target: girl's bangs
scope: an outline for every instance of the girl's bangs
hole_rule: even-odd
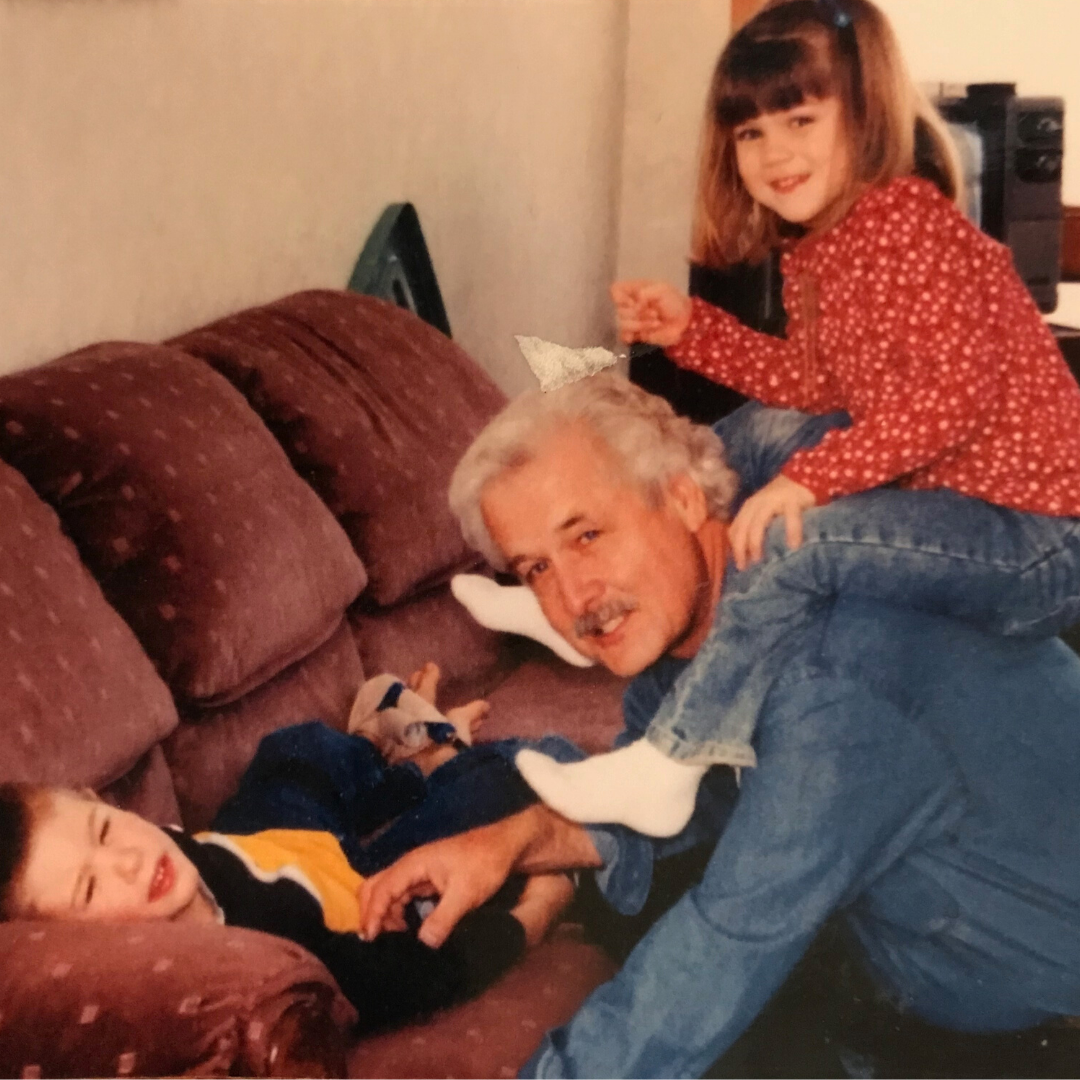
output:
[[[724,64],[722,86],[715,105],[715,119],[724,128],[731,129],[760,115],[794,108],[809,98],[825,98],[837,92],[835,79],[827,66],[806,41],[796,37],[784,37],[738,43],[731,51]]]

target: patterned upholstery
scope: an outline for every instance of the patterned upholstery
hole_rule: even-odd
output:
[[[315,719],[344,730],[353,701],[365,675],[347,623],[343,619],[337,631],[324,645],[259,688],[232,703],[213,709],[184,708],[181,723],[163,745],[173,777],[184,826],[191,831],[207,828],[219,808],[234,791],[261,738],[280,727]]]
[[[615,965],[595,947],[583,943],[579,927],[564,925],[481,997],[436,1015],[432,1020],[362,1041],[351,1051],[348,1076],[364,1078],[427,1078],[515,1077],[546,1031],[567,1021],[590,991],[614,974]]]
[[[532,657],[503,681],[520,648],[475,626],[440,583],[457,568],[474,565],[444,502],[449,472],[473,434],[503,403],[502,395],[458,347],[416,318],[371,298],[323,291],[301,294],[186,336],[185,343],[228,376],[176,348],[125,344],[95,346],[40,368],[0,378],[0,457],[19,472],[0,464],[0,630],[6,663],[0,666],[0,776],[92,784],[109,800],[157,820],[204,826],[233,787],[263,733],[314,716],[342,726],[367,663],[404,673],[432,658],[443,666],[445,696],[494,694],[483,737],[561,731],[594,748],[608,744],[618,724],[621,683],[609,675]],[[350,1010],[324,966],[290,942],[234,928],[169,923],[132,925],[0,923],[0,1076],[344,1075]],[[354,1044],[347,1067],[360,1076],[512,1076],[547,1028],[566,1019],[612,966],[571,930],[561,931],[482,997],[417,1026]],[[341,614],[365,582],[357,550],[370,564],[372,586],[344,621]],[[155,664],[181,702],[178,715]]]
[[[229,1075],[289,1075],[287,1063],[279,1061],[278,1024],[285,1012],[298,1006],[337,1020],[336,1026],[321,1026],[328,1041],[336,1036],[342,1057],[341,1031],[355,1014],[318,962],[292,942],[247,930],[176,923],[102,924],[16,922],[0,924],[0,1004],[0,1075],[8,1077]],[[334,1060],[333,1043],[325,1047],[325,1060]]]
[[[0,779],[101,786],[118,778],[177,724],[177,715],[172,699],[132,632],[105,600],[97,584],[79,561],[75,546],[62,533],[55,514],[41,502],[21,475],[0,463],[0,637],[4,661],[0,666],[0,694],[3,722],[0,726]]]
[[[343,524],[371,577],[365,600],[385,606],[440,582],[456,569],[477,565],[445,501],[451,471],[475,435],[505,403],[505,397],[482,371],[455,343],[411,313],[376,298],[340,292],[311,291],[241,313],[175,339],[172,343],[204,359],[238,387],[282,444],[299,474],[307,479]]]
[[[506,674],[500,668],[504,659],[506,636],[482,628],[452,595],[445,584],[418,597],[408,599],[388,608],[366,611],[354,607],[349,616],[364,665],[369,676],[389,672],[405,677],[428,661],[437,663],[441,669],[440,701],[456,698],[456,688],[463,684],[472,686],[492,674],[499,678]]]
[[[134,631],[177,697],[226,701],[265,681],[327,638],[365,582],[363,569],[331,515],[289,466],[286,457],[237,392],[204,364],[171,348],[115,343],[91,347],[42,367],[0,379],[0,456],[24,474],[39,495],[53,505],[106,596]]]

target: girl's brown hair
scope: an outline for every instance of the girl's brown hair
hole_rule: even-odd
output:
[[[868,0],[772,0],[732,38],[719,58],[709,89],[701,143],[691,248],[692,261],[709,266],[724,266],[743,261],[760,261],[784,236],[784,222],[774,212],[753,201],[742,182],[736,164],[734,128],[760,114],[791,109],[809,98],[839,96],[851,148],[851,172],[844,192],[814,228],[827,228],[841,219],[864,190],[913,173],[931,179],[950,199],[960,199],[960,179],[955,149],[939,115],[911,80],[888,19]]]

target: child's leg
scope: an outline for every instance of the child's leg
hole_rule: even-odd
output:
[[[367,739],[342,733],[317,721],[284,728],[264,737],[235,794],[222,808],[213,822],[215,830],[240,834],[275,828],[298,828],[328,831],[352,847],[356,836],[370,832],[423,799],[426,785],[418,770],[409,765],[389,767]]]
[[[515,755],[522,747],[533,745],[562,761],[578,760],[585,755],[569,742],[557,737],[548,737],[532,744],[522,740],[504,740],[467,748],[429,775],[425,799],[405,812],[383,832],[362,846],[359,873],[372,873],[388,865],[413,848],[505,818],[536,802],[536,796],[514,766]]]
[[[804,515],[804,545],[789,552],[780,525],[769,529],[765,559],[742,573],[731,572],[725,582],[718,620],[705,644],[663,703],[645,736],[657,754],[637,745],[565,769],[524,756],[518,762],[523,774],[540,796],[565,815],[580,821],[617,821],[654,835],[668,835],[689,818],[702,768],[713,764],[754,765],[751,739],[767,692],[787,661],[790,648],[820,606],[839,594],[905,605],[967,620],[996,633],[1048,636],[1080,618],[1080,521],[1025,515],[947,491],[919,492],[879,490],[852,496]],[[662,756],[698,769],[682,773]]]
[[[544,615],[532,590],[524,586],[501,586],[495,581],[483,576],[474,574],[458,574],[450,581],[453,594],[479,624],[489,629],[526,636],[548,647],[567,662],[580,667],[592,666],[594,662],[581,654],[553,628]]]

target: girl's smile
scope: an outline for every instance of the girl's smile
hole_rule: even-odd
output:
[[[752,198],[788,222],[813,225],[843,193],[849,176],[850,158],[840,98],[830,97],[817,99],[812,98],[789,110],[762,114],[734,128],[737,167],[742,180]]]

